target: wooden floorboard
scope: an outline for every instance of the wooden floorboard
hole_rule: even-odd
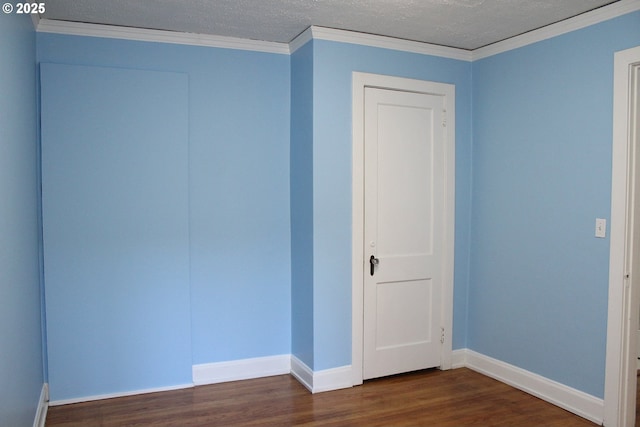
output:
[[[550,427],[591,426],[595,424],[521,391],[465,368],[446,371],[428,370],[368,381],[363,386],[312,395],[291,376],[285,375],[171,391],[60,406],[49,407],[46,423],[46,427],[99,426],[370,426],[520,426],[545,426]]]

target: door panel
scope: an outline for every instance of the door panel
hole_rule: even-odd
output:
[[[365,269],[364,300],[363,375],[364,379],[431,367],[439,366],[442,346],[440,341],[441,313],[444,185],[444,116],[442,96],[373,88],[365,88],[365,203],[364,238]],[[379,261],[372,276],[369,261],[372,255]]]
[[[432,254],[433,225],[432,200],[433,148],[430,136],[433,119],[433,111],[427,108],[417,108],[413,105],[384,104],[378,103],[377,108],[378,156],[377,171],[377,211],[379,223],[392,225],[378,228],[378,247],[388,255]],[[382,102],[403,102],[384,99],[393,97],[414,98],[420,95],[385,91],[381,94]],[[408,99],[404,102],[418,102],[420,99]],[[424,197],[414,197],[418,192]]]
[[[412,281],[380,283],[376,288],[376,307],[377,311],[376,338],[376,350],[390,349],[400,347],[408,343],[414,344],[431,341],[431,328],[423,326],[430,324],[431,320],[429,315],[432,303],[432,280],[417,280]],[[398,330],[395,326],[396,321],[402,324],[403,328]]]

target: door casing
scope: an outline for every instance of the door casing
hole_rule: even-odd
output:
[[[441,323],[444,329],[444,341],[442,349],[441,369],[451,369],[452,348],[453,298],[454,253],[455,203],[455,85],[360,72],[354,72],[352,78],[352,235],[352,385],[358,385],[363,383],[363,326],[364,243],[364,94],[366,86],[391,90],[397,90],[443,96],[445,101],[446,118],[445,131],[445,158],[444,177],[445,181],[444,214],[445,219],[444,232],[444,243],[442,267],[442,316]]]
[[[640,293],[640,272],[632,272],[629,265],[631,252],[639,248],[633,248],[632,239],[633,227],[640,227],[633,218],[639,215],[633,208],[633,185],[640,185],[640,173],[636,172],[640,159],[640,147],[634,146],[638,137],[634,132],[640,132],[637,115],[638,111],[634,112],[633,101],[638,105],[639,100],[633,96],[632,77],[640,72],[640,46],[616,53],[614,59],[614,93],[611,212],[608,315],[604,404],[604,425],[609,427],[620,426],[633,426],[635,421],[636,403],[634,398],[636,383],[636,338]]]

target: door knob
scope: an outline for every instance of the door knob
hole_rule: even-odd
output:
[[[377,258],[373,255],[372,254],[369,261],[370,263],[370,272],[371,276],[373,276],[375,271],[375,266],[379,264],[379,259]]]

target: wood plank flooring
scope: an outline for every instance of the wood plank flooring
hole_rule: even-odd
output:
[[[288,375],[204,386],[187,389],[60,406],[49,407],[46,427],[99,426],[365,426],[520,426],[545,426],[550,427],[587,426],[592,427],[597,425],[564,410],[504,384],[465,368],[446,371],[428,370],[368,381],[363,386],[312,395],[292,377]]]

